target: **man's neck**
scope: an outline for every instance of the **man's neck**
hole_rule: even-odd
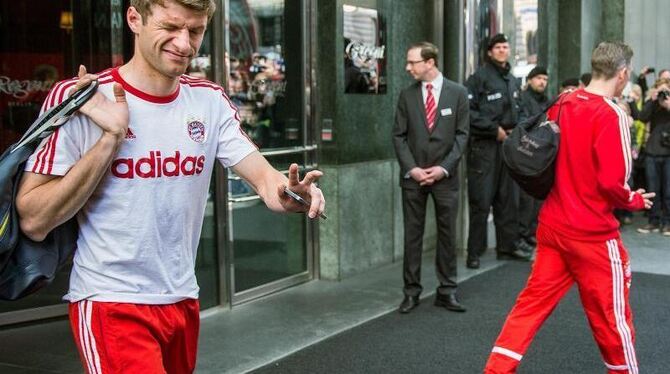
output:
[[[507,61],[502,61],[502,62],[495,60],[491,59],[491,60],[493,63],[495,65],[502,68],[506,68],[507,64]]]
[[[543,93],[545,92],[544,90],[541,92],[537,91],[531,86],[529,86],[528,89],[533,96],[538,99],[544,100],[546,97],[547,96]]]
[[[424,82],[431,82],[435,80],[440,74],[440,71],[436,68],[428,72],[424,80]]]
[[[169,77],[161,74],[147,64],[145,60],[134,56],[129,62],[119,68],[119,73],[125,81],[137,89],[148,94],[156,96],[168,96],[175,92],[179,81],[179,77]]]
[[[592,79],[588,86],[584,88],[586,92],[606,97],[614,97],[616,94],[616,79],[615,78],[608,80]]]

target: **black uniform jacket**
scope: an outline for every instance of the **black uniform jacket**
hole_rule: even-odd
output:
[[[468,91],[470,103],[471,137],[496,138],[499,126],[505,129],[511,129],[515,127],[519,118],[519,82],[510,72],[509,64],[504,67],[488,63],[468,78],[466,85]]]
[[[466,87],[445,78],[437,107],[436,122],[431,132],[427,129],[425,111],[420,82],[416,82],[401,92],[398,101],[393,132],[393,143],[400,166],[400,185],[405,188],[418,188],[419,184],[413,178],[406,178],[407,173],[414,167],[430,167],[438,165],[446,169],[450,177],[456,175],[458,163],[467,145],[469,129],[469,113]]]
[[[529,86],[526,90],[521,93],[520,105],[521,111],[519,119],[519,122],[531,117],[544,111],[548,106],[551,102],[547,96],[543,93],[537,93]]]

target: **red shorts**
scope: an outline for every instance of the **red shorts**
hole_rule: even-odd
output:
[[[192,298],[174,304],[156,305],[103,302],[83,300],[69,305],[70,323],[83,365],[87,373],[97,374],[106,373],[192,373],[195,368],[199,327],[199,301]]]

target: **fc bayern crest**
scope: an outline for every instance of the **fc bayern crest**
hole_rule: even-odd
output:
[[[199,121],[192,121],[187,124],[188,135],[194,142],[200,143],[204,142],[205,138],[205,127],[203,123]]]

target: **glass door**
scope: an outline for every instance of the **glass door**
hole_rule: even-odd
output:
[[[314,167],[316,147],[313,140],[313,132],[309,130],[308,89],[310,81],[307,68],[308,48],[305,40],[306,10],[302,1],[270,0],[228,0],[227,61],[227,91],[239,111],[243,128],[256,144],[261,152],[275,168],[286,173],[291,162],[300,165],[301,174]],[[230,170],[227,175],[229,211],[228,240],[231,292],[233,305],[306,280],[311,279],[312,227],[303,214],[277,214],[270,211],[250,187]]]

